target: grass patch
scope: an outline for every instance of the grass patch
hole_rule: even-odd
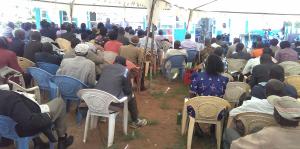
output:
[[[157,120],[148,120],[148,121],[147,125],[152,126],[158,125],[160,122]]]
[[[127,134],[129,135],[125,136],[124,137],[124,141],[129,141],[138,139],[142,139],[144,137],[142,133],[138,130],[136,130],[138,129],[134,130],[131,132]]]
[[[171,108],[170,107],[167,103],[168,102],[164,101],[160,104],[160,108],[163,110],[167,110]]]

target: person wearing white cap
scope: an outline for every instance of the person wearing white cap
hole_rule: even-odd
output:
[[[95,63],[85,57],[87,56],[89,50],[89,46],[85,44],[79,44],[75,47],[74,51],[75,50],[76,57],[72,58],[63,59],[61,65],[56,74],[59,75],[65,75],[73,77],[79,80],[84,83],[90,87],[92,87],[95,85],[96,81]]]
[[[258,148],[265,149],[269,148],[280,149],[298,149],[300,146],[300,140],[299,142],[300,134],[300,129],[299,125],[300,117],[300,102],[295,99],[291,97],[285,96],[281,97],[273,95],[268,97],[268,102],[274,106],[274,118],[278,125],[279,126],[272,126],[266,127],[256,133],[251,134],[233,141],[231,145],[231,149],[254,149]]]

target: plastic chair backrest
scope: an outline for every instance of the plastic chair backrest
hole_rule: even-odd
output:
[[[31,67],[27,69],[28,71],[36,82],[37,82],[40,89],[45,90],[49,90],[50,84],[49,86],[50,78],[54,76],[52,75],[46,71],[39,68],[33,67]]]
[[[267,126],[273,126],[278,124],[276,122],[273,115],[262,113],[248,112],[244,112],[244,113],[237,114],[235,118],[238,120],[242,121],[243,124],[245,129],[244,134],[244,135],[248,135],[249,134],[254,133],[262,129]]]
[[[227,59],[228,65],[228,72],[233,72],[238,71],[236,72],[241,72],[242,70],[245,66],[247,62],[246,60],[242,59]]]
[[[198,51],[197,51],[193,49],[189,50],[187,50],[188,57],[187,58],[187,62],[193,62],[196,57]]]
[[[226,87],[225,93],[224,95],[224,99],[231,103],[235,103],[236,104],[238,103],[240,98],[243,95],[241,94],[247,93],[246,89],[240,86],[237,86],[235,82],[229,82]]]
[[[285,78],[285,82],[290,85],[291,85],[296,88],[298,95],[299,97],[300,95],[300,75],[295,75],[293,76],[289,76]]]
[[[22,57],[17,57],[18,63],[20,67],[21,67],[24,72],[28,71],[27,70],[27,68],[35,66],[35,63],[26,58]]]
[[[58,45],[59,45],[60,49],[64,50],[64,52],[68,52],[67,51],[72,49],[71,46],[71,42],[65,39],[61,38],[58,38],[55,40]]]
[[[0,115],[0,136],[4,136],[3,137],[15,140],[19,138],[19,137],[15,131],[15,128],[16,122],[9,117],[2,115]]]
[[[233,76],[227,73],[223,73],[222,76],[227,77],[229,80],[229,82],[235,81],[234,80]]]
[[[228,101],[225,100],[221,98],[212,96],[198,96],[188,100],[186,103],[187,106],[191,106],[194,110],[195,114],[195,119],[198,120],[210,120],[214,121],[218,120],[219,113],[225,109],[227,109],[231,107],[231,106]]]
[[[44,70],[53,75],[55,75],[57,71],[59,68],[59,66],[54,64],[42,62],[37,62],[37,67]]]
[[[75,78],[67,76],[53,76],[50,80],[57,86],[60,94],[63,99],[68,100],[78,100],[77,92],[82,89],[87,88],[89,87],[83,83],[79,80]]]
[[[118,100],[116,97],[104,91],[95,89],[82,89],[77,94],[80,99],[83,99],[87,105],[90,111],[103,114],[109,114],[109,106],[111,103],[112,102],[117,102]]]
[[[186,56],[180,55],[173,55],[175,56],[170,56],[170,57],[166,59],[166,63],[167,61],[171,62],[171,68],[182,68],[184,67],[183,62],[186,62],[186,58],[187,60]]]

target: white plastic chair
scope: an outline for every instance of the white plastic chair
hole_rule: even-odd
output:
[[[41,99],[39,87],[37,86],[30,88],[27,89],[14,82],[10,80],[7,81],[9,82],[7,83],[12,84],[12,89],[13,91],[17,91],[22,92],[29,93],[33,92],[34,94],[34,98],[40,105],[41,103]]]
[[[109,147],[113,144],[115,127],[115,121],[116,117],[119,113],[120,112],[110,110],[109,107],[112,102],[115,103],[124,103],[123,112],[123,130],[125,135],[127,135],[128,119],[128,102],[127,97],[121,98],[123,99],[118,99],[114,96],[106,92],[100,90],[94,89],[83,89],[78,92],[78,96],[85,101],[88,107],[88,109],[85,126],[84,137],[83,142],[85,143],[86,141],[87,133],[91,116],[96,116],[107,117],[109,118],[108,131],[108,142],[107,146]]]

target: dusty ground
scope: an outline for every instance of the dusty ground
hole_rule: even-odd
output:
[[[137,100],[140,116],[149,119],[150,125],[136,130],[129,128],[128,136],[125,136],[122,132],[122,114],[117,117],[114,145],[110,149],[132,149],[182,149],[186,148],[186,136],[180,136],[180,127],[177,123],[177,112],[182,109],[184,97],[188,95],[186,86],[178,82],[169,82],[159,76],[152,81],[151,88],[144,92],[137,94]],[[87,144],[82,143],[83,138],[85,118],[79,126],[75,122],[75,118],[74,111],[72,111],[68,116],[68,133],[74,135],[75,141],[73,145],[68,149],[106,149],[107,141],[107,123],[98,123],[98,127],[89,131],[88,133]],[[203,149],[216,148],[209,137],[201,137],[193,136],[192,148],[201,148]]]

